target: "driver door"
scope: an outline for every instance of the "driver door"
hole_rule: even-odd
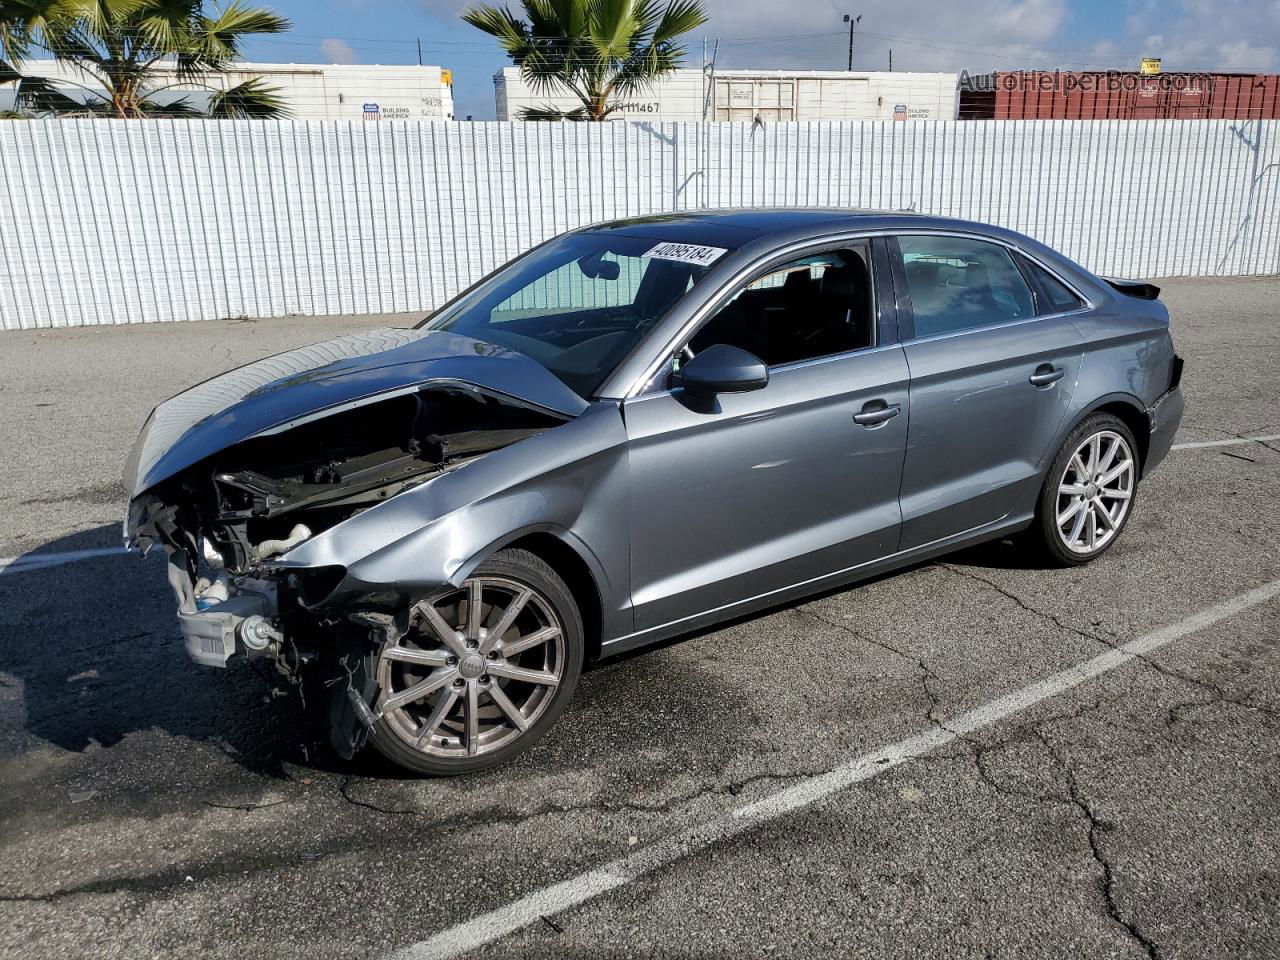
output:
[[[908,371],[903,351],[896,341],[879,343],[881,325],[875,297],[869,247],[864,242],[773,266],[725,298],[689,341],[698,350],[720,341],[751,351],[769,364],[769,384],[750,392],[691,397],[675,380],[624,402],[631,481],[632,595],[637,633],[653,630],[756,599],[863,564],[897,551],[901,522],[898,498],[908,424]]]

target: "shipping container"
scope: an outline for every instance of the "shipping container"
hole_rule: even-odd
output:
[[[214,89],[224,89],[255,78],[278,90],[290,118],[301,120],[378,119],[448,120],[453,118],[452,80],[450,71],[437,66],[412,65],[398,66],[327,64],[292,64],[237,62],[228,72],[210,75],[207,88],[184,85],[172,65],[158,64],[151,68],[163,84],[174,84],[159,100],[187,100],[190,105],[201,109]],[[40,60],[22,63],[23,74],[50,79],[60,91],[78,99],[89,99],[83,88],[95,86],[92,78],[64,61]],[[19,92],[16,84],[0,85],[0,104],[6,92],[12,105]]]
[[[609,118],[618,120],[775,122],[782,121],[883,119],[888,120],[951,120],[957,118],[957,75],[953,73],[715,70],[679,69],[652,84],[645,92],[623,99]],[[524,82],[517,67],[506,67],[494,75],[496,115],[499,120],[523,120],[525,110],[549,108],[568,113],[581,105],[574,96],[537,94]]]
[[[959,119],[1280,119],[1280,75],[1224,73],[1170,73],[1149,75],[1118,71],[1017,71],[963,76],[960,82]]]

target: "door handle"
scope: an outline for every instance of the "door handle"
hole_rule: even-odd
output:
[[[1049,364],[1041,364],[1029,378],[1029,382],[1033,385],[1039,387],[1048,386],[1061,379],[1065,376],[1065,369],[1061,368],[1056,368]]]
[[[873,427],[882,424],[895,417],[901,412],[901,404],[887,404],[882,400],[874,400],[866,403],[860,412],[853,416],[854,421],[862,426]]]

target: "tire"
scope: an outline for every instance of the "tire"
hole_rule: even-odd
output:
[[[1118,540],[1133,511],[1140,471],[1137,446],[1131,430],[1117,417],[1102,412],[1086,417],[1067,437],[1047,472],[1029,537],[1038,553],[1052,564],[1065,567],[1082,565],[1098,558]]]
[[[582,668],[585,641],[582,617],[566,583],[541,558],[525,550],[507,548],[482,563],[461,587],[413,605],[407,634],[379,653],[376,672],[380,687],[370,739],[376,749],[395,764],[417,773],[438,776],[465,774],[497,766],[533,746],[558,719],[572,695]],[[470,616],[473,607],[481,612],[477,621]]]

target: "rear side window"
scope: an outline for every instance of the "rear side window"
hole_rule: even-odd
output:
[[[1061,313],[1079,309],[1086,304],[1066,285],[1040,266],[1022,257],[1023,266],[1038,285],[1043,296],[1039,311],[1040,314],[1048,314]]]
[[[924,337],[961,331],[992,324],[1033,317],[1035,313],[1032,291],[1006,248],[998,244],[963,238],[922,235],[898,236],[912,307],[915,337]]]

